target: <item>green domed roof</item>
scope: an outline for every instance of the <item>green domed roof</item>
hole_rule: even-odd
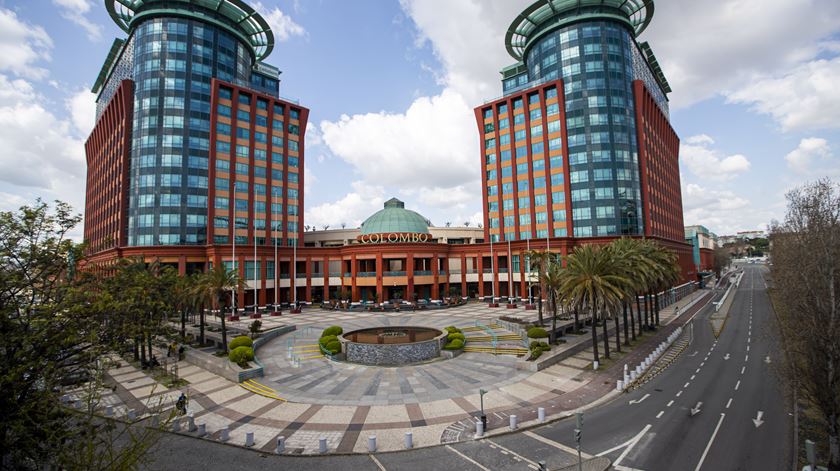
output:
[[[428,228],[429,224],[426,218],[414,211],[406,210],[403,202],[395,198],[392,198],[384,203],[384,209],[375,213],[362,223],[361,230],[361,235],[388,233],[416,233],[429,234]]]

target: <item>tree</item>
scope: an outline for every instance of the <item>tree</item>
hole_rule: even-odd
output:
[[[825,425],[828,437],[828,469],[834,471],[840,470],[840,184],[824,179],[787,193],[788,206],[784,223],[774,223],[771,233],[773,265],[771,269],[775,304],[777,308],[788,362],[784,370],[794,390],[818,411]]]
[[[722,248],[716,248],[714,252],[714,271],[718,278],[720,278],[721,274],[724,269],[730,265],[731,261],[729,250],[725,248],[721,247]]]
[[[563,279],[559,291],[561,297],[573,308],[588,309],[593,320],[592,330],[593,342],[593,361],[599,361],[597,338],[596,320],[603,320],[604,344],[605,348],[604,357],[610,358],[607,331],[607,319],[611,310],[619,305],[624,295],[623,287],[628,281],[617,269],[610,252],[602,247],[587,244],[576,248],[566,259],[566,266],[563,272]]]
[[[204,274],[198,285],[200,291],[209,302],[213,309],[221,312],[221,316],[222,343],[224,351],[227,352],[227,337],[225,316],[222,310],[224,300],[228,293],[233,290],[238,291],[244,287],[244,281],[240,278],[235,270],[229,270],[219,264]]]
[[[53,208],[39,200],[34,206],[23,206],[16,212],[0,212],[0,329],[3,339],[0,349],[0,469],[123,469],[135,467],[145,460],[145,453],[158,437],[152,429],[108,428],[113,424],[93,414],[101,385],[103,369],[99,359],[119,346],[124,339],[123,319],[112,319],[113,296],[103,288],[102,276],[94,270],[77,271],[77,266],[84,263],[84,246],[70,241],[68,235],[81,220],[66,203],[56,202]],[[82,381],[89,386],[80,392],[86,411],[72,411],[62,406],[59,401],[64,386]]]
[[[526,252],[526,260],[527,258],[532,274],[535,270],[538,276],[538,280],[541,290],[545,290],[545,276],[551,262],[552,255],[549,251],[537,250],[536,249]],[[538,298],[538,322],[541,327],[543,324],[543,317],[542,294]]]

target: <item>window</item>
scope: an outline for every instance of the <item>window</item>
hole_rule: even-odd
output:
[[[254,189],[254,194],[257,195],[265,195],[266,193],[266,185],[264,184],[260,184],[256,183],[253,185]]]
[[[256,167],[253,167],[254,171],[254,176],[260,178],[266,178],[267,172],[265,167],[258,166],[254,166]]]
[[[595,188],[595,199],[614,199],[614,193],[613,188]]]
[[[223,87],[222,86],[219,90],[219,98],[224,99],[228,99],[229,101],[232,97],[232,92],[230,89]]]
[[[538,108],[530,110],[530,119],[532,120],[539,119],[542,117],[542,113],[541,109]]]
[[[502,194],[511,194],[513,191],[513,183],[503,183],[502,186]]]
[[[497,185],[491,185],[487,187],[488,189],[488,196],[493,196],[498,194],[498,189]]]
[[[274,104],[273,106],[273,110],[275,115],[283,115],[285,110],[284,105],[280,104]]]
[[[160,185],[165,186],[174,187],[181,186],[181,174],[160,174],[161,180]]]
[[[526,136],[526,131],[524,130],[520,130],[515,132],[515,140],[517,141],[521,141],[525,140]]]
[[[590,226],[583,227],[579,226],[575,226],[577,227],[574,227],[574,236],[577,237],[591,237],[592,235],[592,227]]]
[[[570,182],[574,184],[575,183],[584,183],[589,181],[588,175],[588,171],[575,171],[570,173]]]
[[[531,149],[532,154],[536,154],[543,153],[544,151],[544,143],[542,142],[537,142],[532,144]]]
[[[208,184],[207,177],[203,176],[189,175],[188,178],[188,187],[193,188],[206,189]]]
[[[520,209],[526,209],[530,207],[530,201],[529,197],[525,196],[527,197],[522,197],[518,198],[518,205]]]
[[[228,228],[229,225],[229,221],[228,217],[219,216],[215,216],[214,219],[214,227],[217,228]]]
[[[512,167],[508,166],[506,166],[501,168],[501,175],[503,178],[506,177],[511,177],[512,175]]]
[[[288,126],[289,134],[295,135],[299,135],[299,125],[291,124]]]
[[[235,165],[235,170],[237,174],[247,176],[249,173],[249,165],[246,163],[238,163],[238,161]]]
[[[496,142],[495,138],[485,139],[485,147],[486,149],[490,149],[495,148]]]
[[[586,220],[591,219],[591,208],[587,207],[583,208],[573,208],[573,218],[575,221],[582,220]]]
[[[498,114],[504,114],[508,112],[507,104],[502,104],[498,105]]]
[[[531,136],[533,137],[537,137],[542,135],[543,133],[543,126],[541,125],[531,126]]]
[[[551,174],[551,182],[552,186],[562,186],[564,183],[564,176],[561,172],[556,174]]]
[[[503,202],[503,210],[507,211],[515,209],[514,208],[514,206],[513,199],[504,199]]]
[[[153,207],[155,202],[155,196],[153,195],[139,195],[138,206],[141,207]]]
[[[220,209],[225,210],[229,209],[229,198],[225,197],[215,197],[214,203],[216,209]]]
[[[552,203],[557,204],[561,204],[565,202],[565,192],[563,191],[556,191],[552,192]]]
[[[553,98],[557,97],[557,90],[554,86],[550,88],[546,89],[545,94],[546,98]]]
[[[244,193],[248,193],[248,183],[244,181],[235,181],[234,184],[234,190],[235,192]]]
[[[207,215],[203,215],[187,214],[186,217],[186,223],[187,227],[203,227],[207,225]]]
[[[564,226],[564,228],[555,228],[554,231],[554,236],[557,237],[567,237],[568,233],[567,234],[567,230]]]
[[[159,219],[159,227],[179,227],[181,220],[181,214],[170,214],[160,214]]]
[[[510,134],[509,134],[505,133],[507,134],[502,134],[499,141],[500,145],[505,145],[510,144]]]
[[[525,114],[517,113],[519,114],[514,114],[514,124],[522,124],[525,122],[524,115]]]
[[[508,118],[504,118],[499,120],[499,129],[507,129],[509,126],[509,120]]]
[[[267,143],[267,134],[263,132],[255,131],[254,136],[255,142],[262,143]]]
[[[571,190],[570,194],[572,202],[584,201],[588,201],[590,198],[590,191],[587,189],[579,189],[577,190]]]
[[[531,218],[529,214],[523,214],[519,216],[519,224],[522,225],[527,225],[531,223]]]
[[[246,105],[250,105],[251,101],[251,100],[250,96],[246,94],[240,93],[238,97],[238,102],[241,104]]]
[[[257,213],[265,213],[266,209],[266,203],[262,201],[254,201],[254,211]]]
[[[534,178],[534,188],[544,188],[545,186],[545,177],[538,177]]]
[[[243,139],[245,140],[249,139],[249,128],[237,127],[236,137],[239,139]]]
[[[548,104],[546,108],[546,112],[547,116],[550,116],[559,114],[559,105],[555,103],[551,104]]]
[[[282,181],[283,179],[283,174],[282,170],[275,169],[271,169],[271,179],[275,181]]]
[[[549,140],[549,149],[552,150],[558,150],[562,148],[562,142],[561,138],[555,138]]]
[[[619,180],[624,180],[629,181],[633,179],[631,171],[628,169],[616,169],[616,178]]]
[[[298,195],[298,191],[297,189],[289,188],[287,190],[287,198],[292,199],[297,199]]]
[[[517,190],[519,192],[527,192],[529,188],[529,181],[527,180],[520,180],[518,181]]]
[[[216,142],[216,146],[217,154],[229,154],[230,152],[230,143],[218,140]]]
[[[549,121],[547,125],[547,131],[548,133],[552,133],[559,132],[560,130],[560,122],[561,121],[558,120],[554,121]]]
[[[264,161],[266,160],[267,154],[266,150],[262,149],[254,149],[254,156],[255,160]]]
[[[235,210],[238,211],[248,211],[248,201],[245,199],[235,199]]]
[[[298,173],[292,172],[288,172],[287,176],[288,178],[288,182],[291,183],[298,183]]]
[[[543,211],[539,212],[535,212],[535,217],[536,223],[540,224],[548,222],[547,221],[547,213]]]
[[[553,221],[558,222],[562,222],[566,220],[566,211],[564,210],[554,210],[552,213]]]
[[[486,179],[489,180],[495,180],[497,176],[496,171],[497,170],[488,170],[486,173]]]
[[[613,179],[613,173],[612,169],[595,169],[593,172],[593,177],[594,181],[609,181]]]
[[[545,194],[536,194],[538,195],[534,195],[534,206],[545,206],[547,203],[547,199]]]
[[[596,218],[615,218],[615,208],[612,206],[597,206],[596,209]]]
[[[488,202],[488,210],[492,212],[494,212],[498,211],[498,202],[492,201],[490,202]]]

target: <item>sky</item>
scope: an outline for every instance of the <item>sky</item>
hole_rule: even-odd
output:
[[[482,222],[479,135],[472,109],[501,95],[500,69],[514,62],[504,49],[504,34],[514,17],[530,4],[531,0],[250,0],[269,22],[278,42],[267,62],[282,69],[280,95],[297,100],[312,111],[306,133],[305,224],[319,228],[357,225],[394,195],[439,226]],[[840,178],[840,0],[659,0],[651,25],[638,39],[650,43],[674,92],[669,95],[672,125],[681,139],[680,164],[685,225],[702,224],[720,235],[765,228],[770,221],[784,218],[786,191],[822,177]],[[0,0],[0,210],[13,210],[41,199],[69,201],[80,213],[84,210],[85,170],[84,143],[94,124],[95,96],[89,92],[114,38],[123,36],[99,0]]]

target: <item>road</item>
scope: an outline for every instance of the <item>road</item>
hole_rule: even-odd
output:
[[[780,355],[771,320],[773,315],[763,276],[768,270],[762,265],[748,265],[734,297],[728,319],[719,338],[714,337],[708,318],[713,309],[710,303],[693,318],[692,340],[685,352],[663,372],[639,388],[585,414],[582,443],[583,456],[606,455],[618,470],[756,470],[769,471],[790,469],[791,418],[774,367]],[[576,463],[573,434],[574,420],[564,420],[526,431],[479,440],[402,452],[368,455],[308,457],[274,456],[181,436],[167,435],[154,453],[158,459],[149,469],[229,469],[232,462],[242,469],[273,466],[285,469],[423,470],[456,468],[482,470],[536,470],[540,461],[545,461],[551,470]],[[692,408],[700,409],[694,416],[690,412]]]

